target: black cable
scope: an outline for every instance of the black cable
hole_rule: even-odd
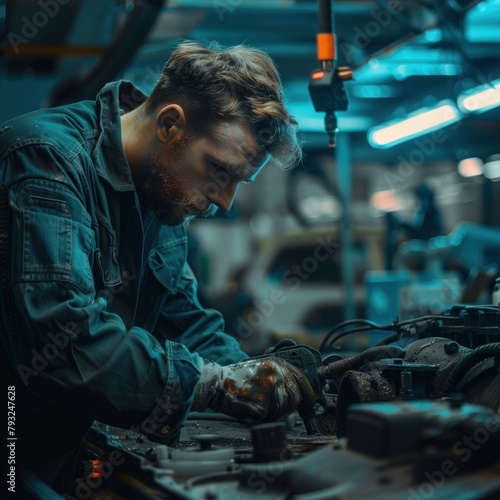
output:
[[[403,325],[412,324],[420,321],[429,320],[458,320],[463,321],[463,319],[459,317],[442,315],[426,315],[428,316],[424,316],[407,320],[405,320],[400,322],[396,322],[397,325]]]
[[[411,325],[419,322],[433,320],[457,320],[463,323],[463,319],[459,317],[440,315],[429,315],[402,321],[397,320],[391,324],[381,325],[368,320],[358,319],[348,320],[337,325],[328,332],[322,342],[319,349],[320,353],[323,353],[328,342],[330,342],[330,347],[339,339],[350,334],[374,329],[381,330],[399,330],[401,326]],[[342,332],[331,338],[334,333],[341,329],[353,325],[361,325],[364,327],[349,330],[345,332]]]
[[[444,394],[448,394],[454,391],[459,383],[469,370],[481,361],[491,357],[500,357],[500,343],[493,343],[480,346],[470,353],[469,353],[457,364],[448,377],[444,385],[443,392]]]
[[[362,327],[344,332],[339,333],[332,338],[330,342],[330,348],[340,339],[344,337],[353,333],[357,333],[365,331],[369,331],[374,329],[373,327],[365,326],[367,327]],[[379,329],[381,328],[376,328]]]
[[[325,336],[320,346],[319,351],[323,352],[324,349],[330,338],[334,333],[343,328],[352,325],[362,325],[366,328],[361,328],[353,329],[343,333],[336,337],[330,342],[330,346],[339,338],[344,336],[355,332],[368,330],[375,329],[386,329],[387,325],[380,325],[371,321],[363,319],[354,319],[352,320],[348,320],[338,324],[329,331]]]
[[[333,379],[342,375],[347,371],[351,370],[355,370],[368,363],[382,359],[393,358],[403,358],[406,354],[403,348],[396,346],[376,346],[368,349],[357,355],[335,361],[326,365],[324,368],[325,377],[328,379]]]
[[[376,344],[375,343],[375,347],[388,345],[389,344],[398,340],[398,334],[396,333],[394,334],[389,336],[382,340]]]
[[[331,0],[318,0],[318,9],[319,33],[332,33],[332,15]]]

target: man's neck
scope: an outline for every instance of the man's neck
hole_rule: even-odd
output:
[[[122,142],[125,156],[130,166],[132,173],[149,156],[148,153],[154,132],[151,128],[154,124],[154,120],[150,117],[146,117],[141,105],[139,107],[121,116],[121,130]]]

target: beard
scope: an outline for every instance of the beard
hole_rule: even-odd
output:
[[[209,217],[214,215],[217,210],[216,206],[208,202],[206,197],[200,192],[199,196],[194,195],[185,177],[179,174],[174,167],[178,161],[182,148],[186,146],[183,141],[176,145],[171,158],[166,158],[159,153],[155,153],[150,160],[140,190],[147,203],[151,206],[155,216],[161,224],[169,226],[176,226],[184,224],[197,217]]]

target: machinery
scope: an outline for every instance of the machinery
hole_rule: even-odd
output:
[[[337,325],[325,338],[319,351],[309,346],[283,340],[262,356],[279,356],[302,370],[314,388],[316,402],[289,416],[286,421],[255,425],[216,413],[190,414],[175,448],[149,441],[146,437],[133,431],[114,428],[96,422],[86,441],[75,486],[75,498],[214,499],[249,499],[257,498],[318,500],[336,498],[354,499],[369,496],[376,499],[470,498],[497,499],[500,492],[500,473],[498,468],[500,432],[498,359],[500,354],[500,307],[455,305],[443,315],[427,316],[380,326],[366,320],[352,320]],[[376,346],[344,358],[334,351],[338,338],[367,330],[387,331],[388,336]],[[27,485],[35,493],[39,487],[34,479]]]
[[[386,499],[461,498],[496,499],[500,490],[500,475],[496,466],[500,424],[500,417],[491,410],[479,405],[426,401],[395,401],[352,406],[349,415],[347,437],[340,440],[321,435],[305,436],[299,421],[292,419],[288,431],[284,423],[265,424],[248,429],[219,415],[208,419],[195,415],[188,421],[180,448],[174,449],[151,443],[134,434],[95,431],[87,444],[88,459],[81,464],[81,476],[76,484],[75,498],[214,499],[278,499],[325,500],[335,498],[356,499],[363,498]]]

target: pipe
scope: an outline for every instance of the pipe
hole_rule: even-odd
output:
[[[333,379],[343,374],[347,371],[357,369],[368,362],[377,361],[381,359],[392,358],[404,358],[405,354],[405,350],[397,346],[377,346],[368,349],[357,355],[332,362],[324,367],[324,373],[326,378]]]
[[[493,343],[480,346],[473,351],[469,353],[457,364],[448,377],[444,385],[444,389],[443,390],[444,394],[448,394],[454,391],[459,383],[469,370],[475,366],[479,362],[491,357],[500,357],[500,343]]]
[[[104,54],[89,70],[82,74],[74,76],[64,81],[54,89],[48,99],[47,106],[56,106],[87,99],[94,99],[103,86],[114,78],[127,64],[146,38],[155,22],[164,4],[164,0],[137,0],[131,12],[117,35]]]

